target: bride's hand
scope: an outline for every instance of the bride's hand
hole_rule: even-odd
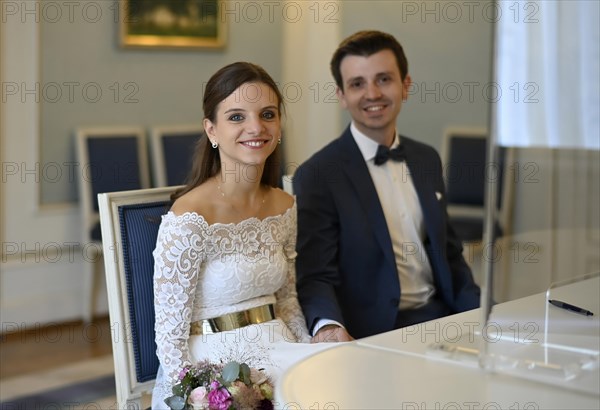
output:
[[[335,325],[328,325],[321,328],[317,333],[311,340],[311,343],[332,342],[346,342],[354,340],[348,333],[345,328]]]

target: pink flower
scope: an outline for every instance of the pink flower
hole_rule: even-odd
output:
[[[224,388],[216,381],[213,381],[210,386],[211,390],[208,394],[208,398],[209,408],[212,410],[227,410],[232,403],[232,399],[230,393]]]
[[[189,370],[189,368],[185,367],[179,373],[179,379],[181,382],[186,375]]]
[[[201,386],[192,390],[190,394],[187,402],[191,405],[194,410],[202,410],[206,409],[208,404],[209,404],[207,395],[207,391],[205,387]]]

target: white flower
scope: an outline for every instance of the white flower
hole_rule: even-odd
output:
[[[263,371],[253,368],[251,368],[250,371],[250,379],[253,384],[258,385],[262,384],[263,383],[267,380],[267,376],[266,375]]]
[[[201,386],[192,390],[190,394],[187,402],[191,405],[194,410],[203,410],[208,408],[208,397],[206,387]]]

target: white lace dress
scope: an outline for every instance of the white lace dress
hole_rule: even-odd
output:
[[[281,215],[268,217],[263,220],[252,218],[236,224],[207,223],[203,217],[195,213],[176,215],[171,212],[163,216],[154,253],[155,264],[154,281],[157,353],[160,365],[153,394],[152,409],[167,408],[164,399],[172,395],[171,390],[181,369],[200,360],[223,361],[238,360],[267,370],[276,382],[283,370],[303,357],[329,347],[324,344],[289,343],[298,341],[308,342],[309,338],[304,319],[296,297],[295,278],[296,204]],[[216,334],[190,336],[190,323],[275,302],[276,320]]]

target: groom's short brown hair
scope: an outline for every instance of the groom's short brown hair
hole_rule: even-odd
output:
[[[363,56],[367,57],[380,51],[388,49],[392,51],[396,58],[402,80],[403,82],[408,72],[408,63],[403,48],[400,44],[392,35],[379,31],[369,30],[367,31],[360,31],[343,40],[335,51],[330,63],[330,69],[338,87],[343,91],[343,85],[340,67],[342,61],[346,56],[351,55]]]

